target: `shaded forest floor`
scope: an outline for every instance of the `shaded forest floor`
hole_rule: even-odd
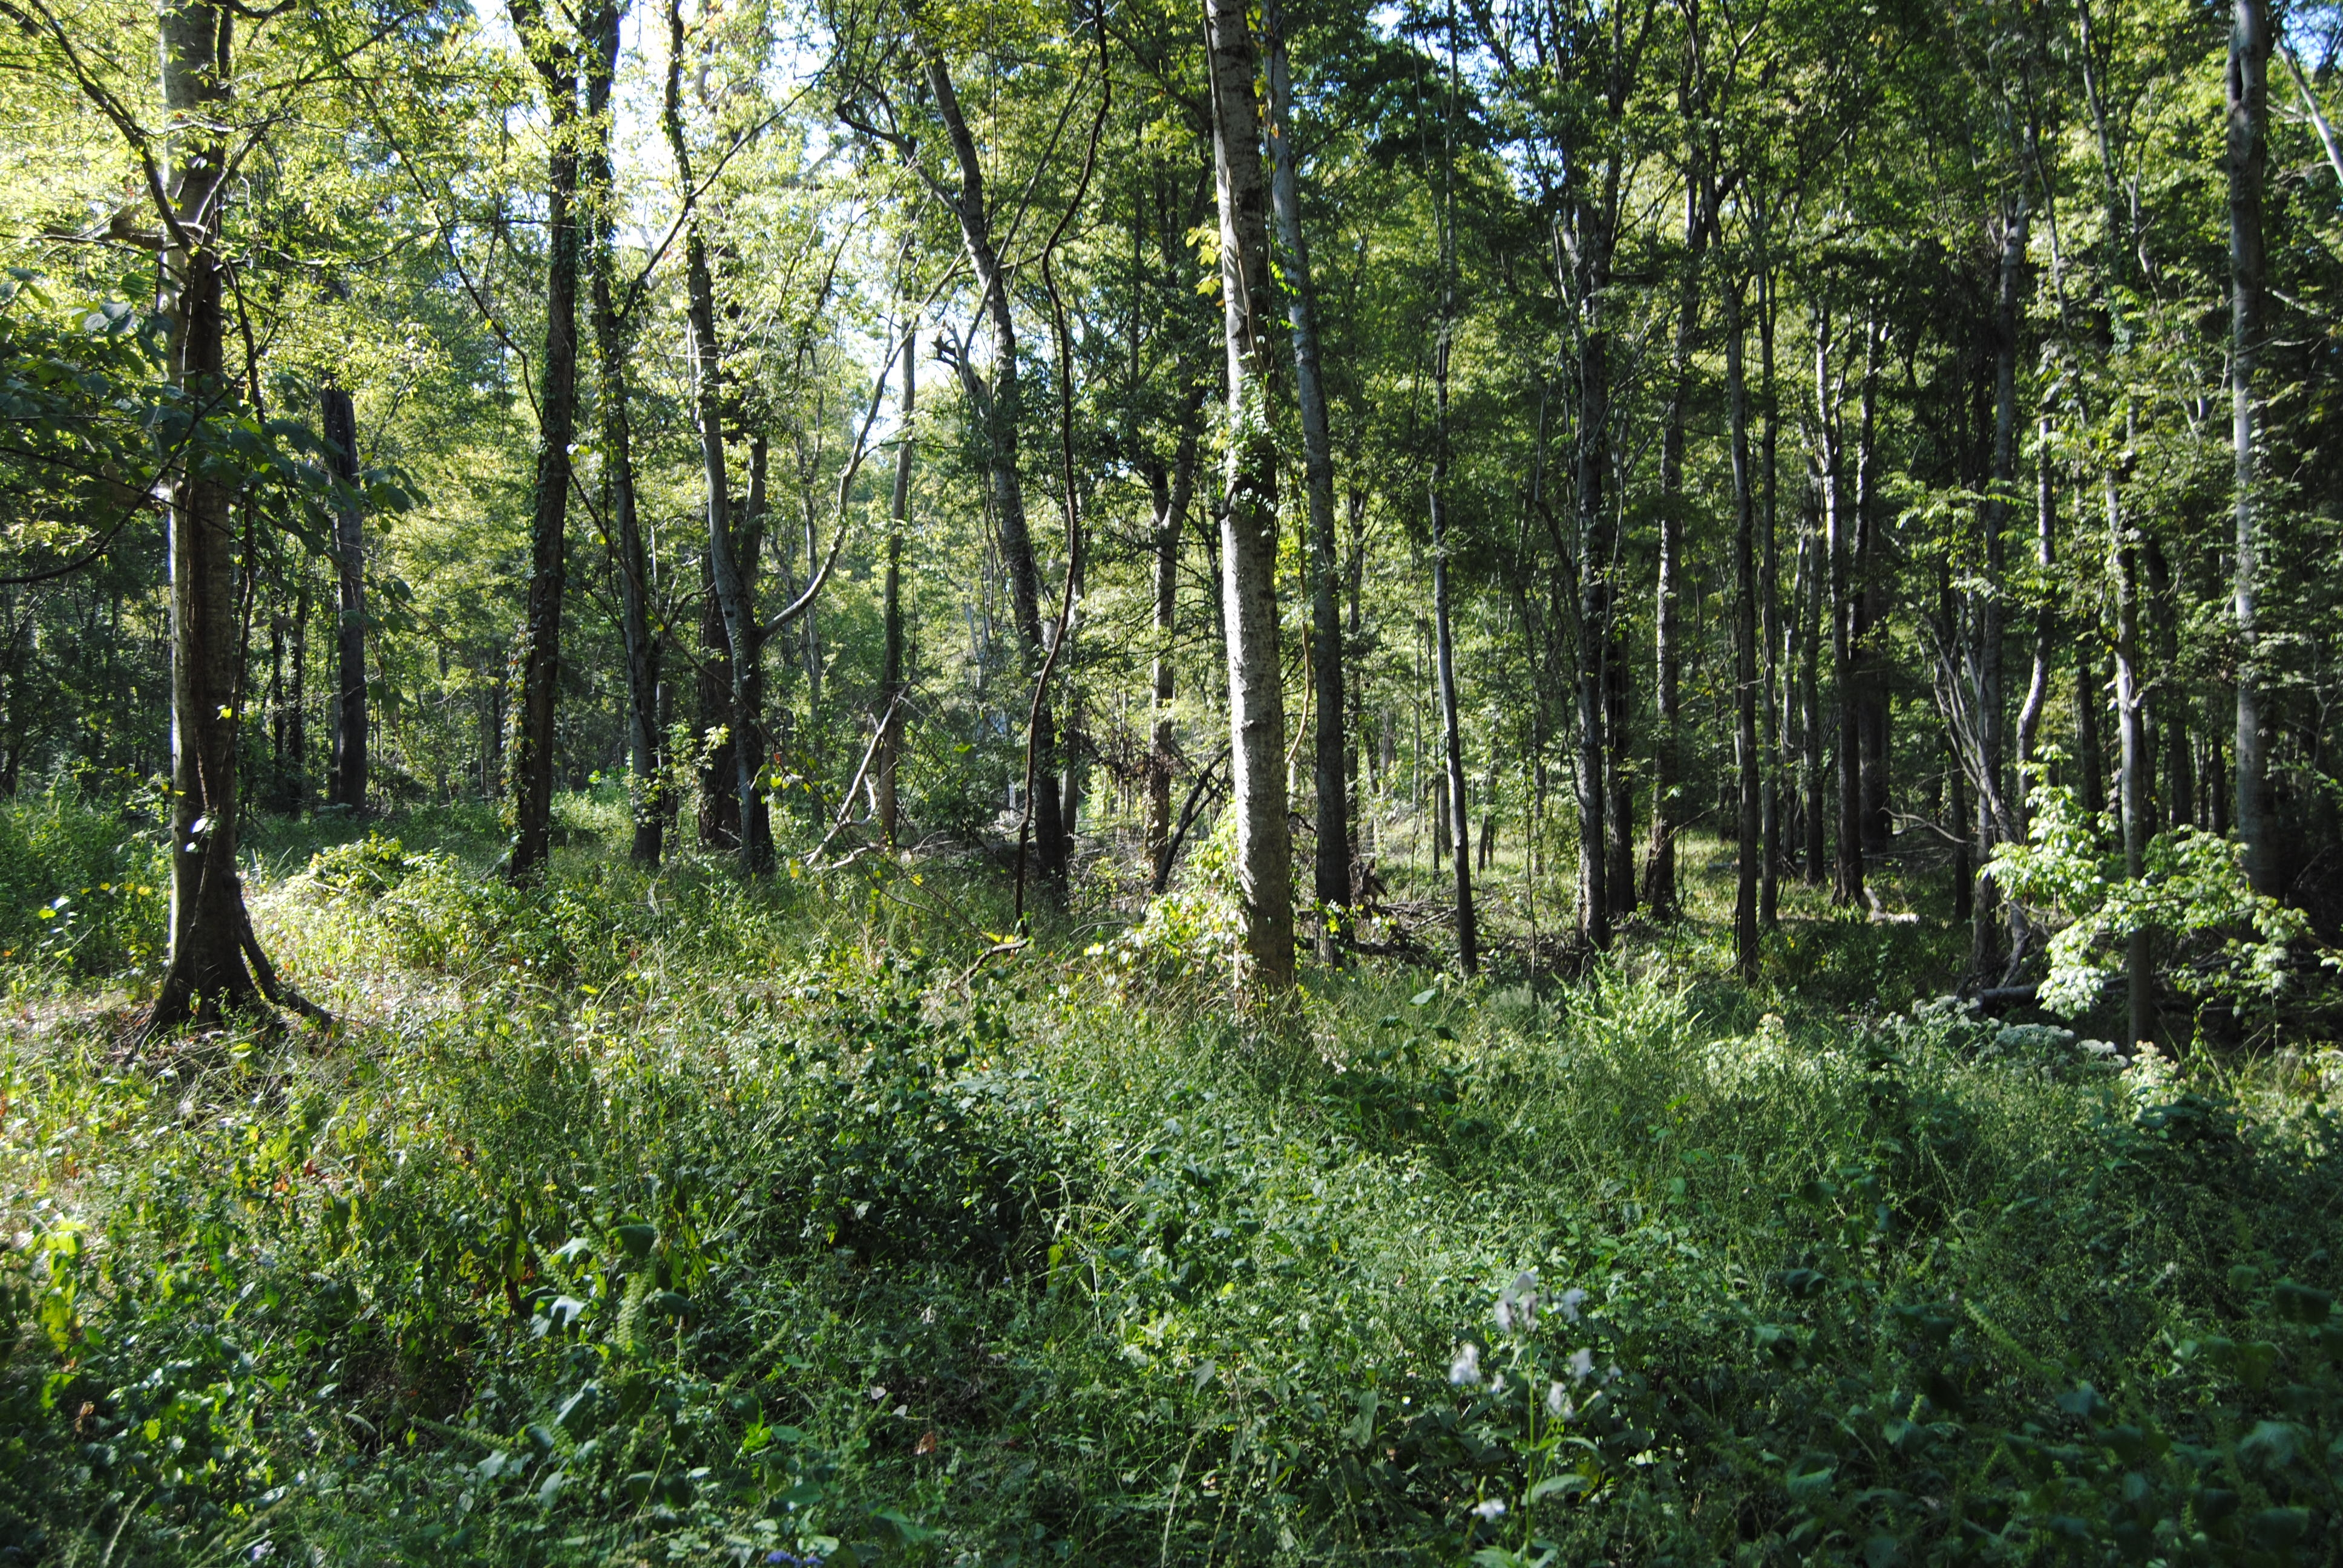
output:
[[[156,929],[155,870],[111,813],[53,802],[9,808],[0,839],[10,1024],[1,1066],[0,1563],[1156,1563],[2330,1562],[2343,1539],[2343,1265],[2332,1251],[2343,1181],[2331,1052],[2121,1059],[2049,1024],[1982,1020],[1938,999],[1966,941],[1926,869],[1882,893],[1914,922],[1842,920],[1800,888],[1754,990],[1725,978],[1729,855],[1698,845],[1687,920],[1633,927],[1613,960],[1568,982],[1532,962],[1526,871],[1501,854],[1488,875],[1499,963],[1475,984],[1393,959],[1312,971],[1291,1007],[1240,1017],[1228,1005],[1212,856],[1139,926],[1112,864],[1085,874],[1071,917],[1020,952],[986,954],[1013,920],[996,869],[944,857],[787,872],[757,888],[689,855],[654,879],[623,863],[623,808],[574,796],[548,887],[518,895],[484,876],[500,834],[486,813],[448,810],[372,824],[257,824],[255,916],[281,967],[346,1021],[337,1037],[254,1021],[141,1050],[125,1034]],[[1435,901],[1427,867],[1391,869],[1394,902]]]

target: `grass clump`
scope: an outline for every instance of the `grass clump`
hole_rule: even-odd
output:
[[[2302,1562],[2332,1557],[2343,1340],[2331,1238],[2343,1173],[2316,1062],[2124,1061],[2051,1027],[2006,1027],[1945,1004],[1888,1013],[1875,999],[1927,989],[1914,938],[1851,926],[1837,954],[1776,953],[1770,990],[1724,984],[1694,931],[1667,934],[1581,982],[1460,982],[1383,966],[1320,974],[1288,1012],[1232,1013],[1211,965],[1073,940],[980,963],[995,896],[975,873],[922,865],[917,911],[893,874],[779,878],[759,889],[691,861],[649,879],[581,841],[542,892],[513,894],[446,839],[417,849],[406,828],[321,848],[259,899],[260,920],[288,970],[351,1020],[337,1040],[240,1026],[134,1054],[73,994],[21,1003],[0,1080],[8,1362],[0,1377],[0,1549],[12,1562],[753,1563]]]

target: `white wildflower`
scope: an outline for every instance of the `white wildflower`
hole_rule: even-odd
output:
[[[1583,1289],[1574,1287],[1562,1294],[1557,1302],[1557,1309],[1567,1322],[1574,1324],[1580,1321],[1580,1307],[1586,1299],[1588,1293]]]
[[[1473,1512],[1483,1520],[1493,1520],[1505,1514],[1507,1505],[1502,1499],[1485,1499],[1474,1505]]]
[[[1588,1348],[1582,1348],[1572,1354],[1568,1365],[1574,1382],[1583,1382],[1592,1375],[1594,1367],[1592,1351]]]
[[[1493,1319],[1501,1332],[1509,1332],[1513,1327],[1513,1312],[1511,1303],[1505,1297],[1501,1295],[1494,1305]]]
[[[1449,1381],[1453,1385],[1477,1385],[1481,1381],[1479,1363],[1480,1352],[1478,1345],[1468,1341],[1463,1345],[1449,1370]]]
[[[1550,1414],[1560,1420],[1567,1420],[1574,1412],[1574,1407],[1566,1395],[1563,1382],[1557,1381],[1551,1382],[1545,1400],[1545,1405]]]

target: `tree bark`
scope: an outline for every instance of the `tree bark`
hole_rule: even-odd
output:
[[[1290,73],[1278,0],[1262,0],[1262,23],[1269,89],[1268,149],[1272,164],[1271,196],[1278,234],[1302,441],[1309,522],[1313,658],[1315,830],[1312,891],[1323,913],[1317,937],[1320,957],[1336,962],[1351,896],[1352,837],[1344,765],[1345,656],[1337,590],[1339,566],[1334,514],[1334,482],[1327,403],[1321,377],[1315,296],[1302,216],[1296,162],[1288,122],[1292,112]]]
[[[1684,537],[1683,477],[1686,410],[1692,382],[1691,353],[1699,318],[1699,273],[1708,229],[1696,166],[1692,188],[1688,189],[1685,225],[1686,258],[1674,347],[1673,388],[1662,437],[1659,477],[1661,510],[1654,598],[1655,708],[1652,822],[1644,871],[1644,898],[1658,919],[1673,919],[1678,912],[1675,835],[1682,780],[1680,723],[1682,653],[1677,599]]]
[[[577,401],[577,307],[579,238],[575,205],[579,165],[574,129],[578,116],[577,72],[572,53],[552,36],[540,0],[513,0],[514,24],[540,81],[549,115],[548,157],[547,327],[540,365],[539,429],[532,490],[531,560],[519,661],[522,689],[510,762],[516,830],[506,872],[516,885],[541,879],[549,856],[560,624],[566,570],[566,530]]]
[[[2033,796],[2039,786],[2037,757],[2038,729],[2055,675],[2057,616],[2046,590],[2056,566],[2056,494],[2050,417],[2046,414],[2039,417],[2036,491],[2036,568],[2045,588],[2035,616],[2035,641],[2030,678],[2016,726],[2020,780],[2013,798],[2017,829],[2021,835],[2030,834]]]
[[[1459,966],[1468,978],[1479,970],[1477,922],[1473,893],[1470,814],[1458,706],[1449,573],[1450,476],[1452,458],[1450,377],[1456,315],[1453,123],[1458,106],[1453,3],[1449,9],[1449,93],[1443,119],[1443,184],[1440,218],[1440,303],[1434,350],[1435,425],[1433,467],[1428,495],[1437,698],[1442,716],[1447,829],[1454,889]]]
[[[2151,835],[2137,625],[2137,570],[2135,549],[2123,513],[2118,477],[2111,470],[2105,478],[2106,514],[2116,602],[2115,666],[2119,740],[2119,809],[2127,879],[2136,883],[2143,878],[2147,843]],[[2129,936],[2127,950],[2128,1039],[2132,1043],[2154,1039],[2155,1017],[2152,933],[2143,929]]]
[[[1148,768],[1147,842],[1153,890],[1160,894],[1168,886],[1173,845],[1171,790],[1176,756],[1172,706],[1176,692],[1172,643],[1177,630],[1179,548],[1192,496],[1199,457],[1204,388],[1201,382],[1192,385],[1186,394],[1173,460],[1168,472],[1159,462],[1149,470],[1153,499],[1153,628],[1155,648],[1151,671],[1150,747]]]
[[[1759,859],[1763,852],[1757,709],[1759,695],[1758,619],[1756,602],[1755,524],[1749,443],[1749,417],[1745,361],[1744,280],[1733,277],[1721,288],[1735,512],[1733,562],[1735,580],[1735,741],[1738,800],[1735,944],[1735,968],[1745,982],[1754,982],[1759,971]]]
[[[1764,658],[1758,675],[1761,815],[1758,912],[1759,924],[1769,930],[1778,924],[1779,878],[1783,857],[1784,671],[1785,659],[1780,604],[1777,526],[1778,393],[1775,377],[1776,280],[1760,205],[1758,255],[1760,377],[1762,407],[1759,470],[1762,487],[1761,532],[1757,563],[1757,630]]]
[[[610,101],[618,63],[623,0],[595,0],[584,15],[588,129],[580,175],[591,248],[590,298],[597,354],[597,400],[600,420],[602,493],[619,594],[619,626],[626,661],[630,813],[633,824],[630,857],[637,864],[655,868],[663,857],[666,813],[659,797],[660,730],[658,719],[660,648],[649,626],[649,566],[639,519],[631,445],[628,321],[623,318],[615,293],[618,215],[610,151]]]
[[[1994,420],[1987,494],[1980,511],[1982,570],[1972,598],[1972,680],[1977,753],[1976,876],[1972,911],[1971,973],[1981,977],[1998,961],[2001,909],[1997,885],[1986,871],[2005,827],[1999,807],[2010,798],[2005,773],[2005,590],[2008,494],[2016,479],[2016,372],[2029,220],[2027,202],[2021,193],[2002,217],[2003,235],[1993,325]]]
[[[904,630],[901,595],[901,570],[904,538],[908,528],[910,483],[915,457],[916,350],[919,325],[916,315],[906,324],[900,411],[900,433],[893,476],[882,596],[883,643],[880,689],[880,717],[874,767],[872,799],[882,841],[890,850],[897,846],[900,813],[898,776],[900,743],[907,717],[902,707],[909,689],[904,668]]]
[[[2096,629],[2077,646],[2076,680],[2078,799],[2084,812],[2095,819],[2107,810],[2105,753],[2099,719],[2107,700],[2107,658]]]
[[[1866,321],[1865,363],[1855,464],[1854,648],[1858,719],[1861,832],[1867,853],[1891,849],[1889,658],[1885,638],[1889,597],[1885,578],[1884,528],[1876,496],[1877,362],[1884,330],[1875,312]]]
[[[1799,584],[1795,596],[1799,631],[1799,653],[1795,661],[1799,690],[1804,846],[1801,878],[1808,886],[1820,885],[1825,877],[1828,809],[1819,676],[1821,622],[1825,596],[1823,550],[1811,495],[1802,506],[1799,548]]]
[[[2267,65],[2271,44],[2268,0],[2234,0],[2227,90],[2235,538],[2233,602],[2237,634],[2234,815],[2249,877],[2257,891],[2273,893],[2279,884],[2267,759],[2269,734],[2261,679],[2258,602],[2260,541],[2255,488],[2258,359],[2261,347],[2264,276],[2263,204]]]
[[[1048,657],[1041,618],[1038,578],[1024,504],[1019,464],[1020,385],[1017,335],[1005,271],[994,245],[981,156],[969,129],[946,62],[939,49],[928,47],[925,66],[929,88],[946,129],[960,178],[958,192],[940,192],[959,225],[979,292],[980,310],[990,339],[992,375],[989,388],[963,363],[962,382],[985,434],[993,512],[1011,588],[1013,612],[1024,648],[1027,679],[1036,678]],[[1064,837],[1055,781],[1032,793],[1033,833],[1042,886],[1061,900],[1065,888]],[[1033,735],[1039,776],[1054,779],[1057,747],[1054,722],[1046,697],[1034,714]]]
[[[1582,234],[1576,268],[1577,309],[1580,316],[1578,428],[1576,434],[1574,538],[1577,734],[1575,783],[1579,818],[1579,912],[1581,938],[1594,950],[1608,949],[1612,933],[1606,831],[1604,663],[1610,618],[1607,576],[1611,528],[1605,497],[1609,464],[1610,335],[1604,294],[1609,279],[1608,244]],[[1614,204],[1582,201],[1582,211],[1600,226]]]
[[[362,516],[354,494],[336,498],[333,535],[337,582],[337,678],[329,803],[357,811],[365,809],[367,779],[368,695],[365,659],[366,646]],[[356,426],[352,399],[347,389],[328,385],[319,390],[322,433],[329,465],[337,479],[354,490],[357,477]]]
[[[1837,710],[1836,780],[1837,785],[1836,839],[1834,898],[1841,905],[1861,904],[1865,896],[1865,866],[1862,825],[1859,704],[1854,648],[1855,612],[1848,512],[1839,417],[1841,383],[1831,378],[1831,320],[1825,310],[1816,312],[1817,431],[1831,632],[1832,678]]]
[[[248,924],[237,872],[238,816],[236,702],[238,640],[236,544],[228,486],[199,461],[187,461],[170,477],[168,501],[173,709],[169,960],[146,1027],[151,1033],[252,1001],[256,992],[241,939]],[[172,130],[166,156],[177,233],[161,258],[162,312],[169,325],[169,374],[196,407],[233,397],[224,363],[225,310],[218,225],[224,152],[213,126],[228,92],[231,18],[225,7],[197,0],[167,6],[161,16],[161,84]]]
[[[1244,0],[1210,0],[1207,20],[1227,374],[1228,452],[1222,532],[1232,735],[1232,809],[1237,818],[1237,870],[1252,979],[1263,990],[1287,990],[1294,978],[1291,856],[1282,753],[1285,729],[1275,583],[1277,508],[1276,457],[1268,408],[1274,362],[1268,337],[1268,313],[1276,299],[1269,254],[1252,43]]]
[[[681,117],[680,82],[684,37],[680,0],[669,0],[669,56],[663,121],[683,200],[688,320],[689,328],[694,405],[705,487],[709,573],[730,658],[733,769],[730,783],[738,800],[739,859],[743,872],[753,877],[771,870],[774,860],[769,813],[759,785],[764,751],[759,733],[761,638],[732,524],[723,423],[725,409],[709,256],[695,198],[690,153]]]

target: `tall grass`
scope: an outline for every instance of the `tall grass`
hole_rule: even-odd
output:
[[[2156,1059],[2119,1069],[2066,1037],[1881,1000],[1926,990],[1920,940],[1894,928],[1802,926],[1763,992],[1724,984],[1700,928],[1667,934],[1577,983],[1474,984],[1382,966],[1317,973],[1290,1010],[1233,1011],[1212,968],[1067,941],[986,956],[1008,914],[982,871],[882,863],[745,889],[724,867],[690,861],[648,879],[581,831],[547,890],[522,896],[487,878],[478,841],[348,839],[265,887],[258,919],[284,965],[349,1021],[333,1040],[244,1024],[134,1055],[71,990],[25,1006],[0,1068],[11,1358],[0,1381],[0,1548],[20,1561],[1177,1563],[2318,1561],[2331,1555],[2343,1332],[2331,1240],[2343,1181],[2313,1061],[2183,1075]]]

